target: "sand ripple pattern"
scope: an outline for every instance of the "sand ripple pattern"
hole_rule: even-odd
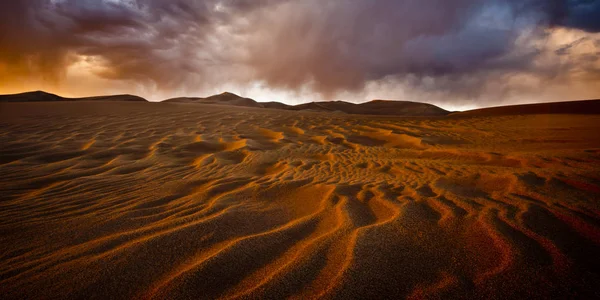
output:
[[[456,119],[421,119],[377,117],[177,104],[124,103],[31,103],[0,105],[0,294],[3,299],[73,298],[124,299],[206,299],[321,298],[325,299],[374,298],[600,298],[600,159],[600,116],[515,116]]]

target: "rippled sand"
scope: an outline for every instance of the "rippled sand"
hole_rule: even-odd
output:
[[[82,103],[28,103],[0,104],[0,292],[2,299],[47,298],[285,298],[344,298],[463,297],[467,298],[598,297],[600,280],[600,115],[546,115],[431,119],[379,117],[180,104],[126,103]]]

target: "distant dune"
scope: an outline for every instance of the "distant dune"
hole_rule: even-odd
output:
[[[278,102],[258,102],[250,98],[245,98],[229,92],[204,98],[196,97],[181,97],[164,100],[163,103],[184,103],[210,105],[219,105],[299,111],[328,112],[361,115],[399,116],[430,117],[438,116],[463,117],[536,114],[600,114],[600,100],[589,100],[504,106],[479,109],[460,112],[450,112],[431,104],[418,102],[387,100],[374,100],[369,102],[358,104],[342,101],[327,101],[307,103],[293,106]],[[0,102],[43,102],[66,101],[114,101],[137,102],[148,102],[143,98],[132,95],[117,95],[75,98],[66,98],[53,94],[40,91],[8,95],[0,95]]]
[[[236,106],[253,107],[262,108],[263,106],[254,100],[249,98],[244,98],[239,96],[232,93],[225,92],[221,94],[212,96],[205,98],[195,98],[183,97],[168,99],[161,102],[168,103],[184,103],[207,104],[230,105]]]
[[[580,101],[556,102],[504,106],[479,109],[461,112],[452,113],[451,116],[489,116],[512,115],[545,114],[600,114],[600,100],[584,100]]]
[[[450,112],[431,104],[416,102],[388,100],[374,100],[369,102],[358,104],[341,101],[333,101],[313,102],[292,106],[277,102],[258,102],[249,98],[244,98],[231,93],[225,93],[205,98],[175,98],[162,101],[168,103],[186,103],[207,104],[228,105],[259,108],[266,108],[299,111],[332,112],[361,115],[415,116],[447,116],[457,117],[532,114],[600,114],[600,100],[589,100],[531,104],[494,107],[458,112]]]
[[[48,93],[41,91],[36,91],[34,92],[29,92],[17,94],[0,95],[0,102],[44,102],[67,101],[115,101],[138,102],[147,102],[147,100],[138,96],[130,95],[119,95],[97,96],[93,97],[71,98],[62,97],[54,94]]]
[[[0,298],[5,299],[401,299],[574,299],[598,299],[600,278],[600,115],[574,114],[412,118],[320,112],[349,110],[361,107],[372,114],[394,103],[372,102],[360,106],[337,102],[308,104],[298,111],[239,107],[253,102],[228,95],[207,100],[232,105],[175,105],[170,103],[57,101],[30,103],[0,103]],[[402,114],[422,113],[431,107],[401,103]]]
[[[231,93],[224,93],[206,98],[175,98],[162,101],[168,103],[188,103],[229,105],[249,107],[279,109],[285,110],[302,111],[336,112],[349,114],[368,115],[412,116],[440,116],[447,115],[449,112],[431,104],[405,101],[377,100],[361,104],[357,104],[341,101],[332,101],[314,102],[292,106],[277,102],[258,102],[249,98],[244,98]]]

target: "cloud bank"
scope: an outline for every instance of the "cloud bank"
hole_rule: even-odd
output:
[[[290,0],[23,0],[0,1],[0,92],[12,92],[30,89],[45,89],[75,96],[121,92],[138,94],[153,99],[182,95],[202,95],[228,90],[266,101],[276,100],[294,103],[323,99],[339,99],[361,101],[377,98],[424,101],[452,107],[469,106],[486,106],[504,103],[548,101],[600,97],[600,1],[590,0],[377,0],[294,1]]]

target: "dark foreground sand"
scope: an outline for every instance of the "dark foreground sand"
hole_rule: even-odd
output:
[[[394,118],[181,104],[74,102],[70,103],[2,103],[0,112],[0,299],[84,298],[111,299],[123,298],[190,299],[217,298],[458,298],[600,298],[600,115],[576,115],[478,116],[466,118]]]

